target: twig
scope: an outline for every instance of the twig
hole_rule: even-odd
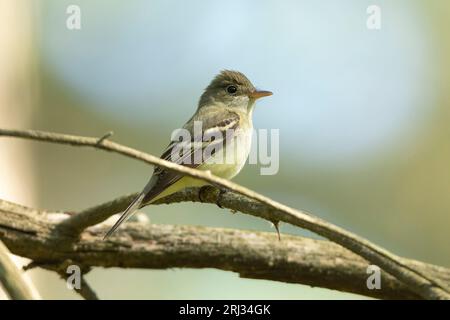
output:
[[[47,270],[56,272],[60,277],[62,279],[67,282],[67,269],[69,266],[76,265],[80,267],[78,261],[75,261],[70,258],[66,258],[56,262],[39,262],[38,260],[34,260],[30,263],[28,265],[24,266],[24,270],[28,270],[39,267]],[[81,271],[80,280],[80,287],[78,288],[75,286],[71,289],[78,293],[82,297],[86,300],[99,300],[98,296],[86,280],[85,275],[91,270],[91,266],[82,267]]]
[[[28,285],[24,280],[22,274],[11,259],[9,255],[10,254],[8,249],[0,239],[0,283],[6,291],[10,298],[16,300],[29,300],[33,299],[33,294]]]
[[[64,281],[67,281],[67,268],[72,265],[78,265],[79,263],[77,260],[76,262],[70,258],[69,258],[56,262],[49,263],[34,261],[26,266],[26,270],[38,267],[48,270],[56,272]],[[91,270],[91,266],[87,266],[81,270],[80,281],[80,288],[74,287],[71,289],[74,290],[82,297],[86,300],[99,300],[98,296],[86,280],[85,275]]]
[[[25,130],[12,130],[0,129],[0,136],[18,137],[27,139],[79,146],[88,146],[114,152],[187,175],[191,177],[200,179],[242,195],[266,205],[267,218],[270,221],[283,221],[312,231],[341,245],[380,267],[404,283],[415,292],[424,298],[433,299],[450,299],[450,291],[446,288],[419,270],[405,264],[403,258],[397,256],[365,239],[321,219],[282,204],[242,186],[236,184],[230,181],[212,175],[208,172],[197,170],[176,164],[108,140],[98,144],[98,138],[75,136],[41,131]]]
[[[113,131],[110,131],[108,132],[98,139],[97,144],[97,145],[101,145],[103,142],[105,140],[109,138],[114,134]]]

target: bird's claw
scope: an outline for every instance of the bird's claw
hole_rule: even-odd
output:
[[[222,188],[219,188],[219,193],[216,199],[216,204],[219,208],[223,209],[223,207],[220,203],[223,195],[224,194],[228,191],[227,190]]]

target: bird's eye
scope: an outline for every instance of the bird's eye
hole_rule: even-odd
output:
[[[226,89],[229,94],[235,94],[237,91],[237,87],[233,85],[229,85]]]

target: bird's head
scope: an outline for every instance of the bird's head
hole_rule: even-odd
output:
[[[223,104],[229,107],[233,107],[245,109],[251,108],[256,100],[263,97],[273,95],[270,91],[257,90],[245,75],[238,71],[224,70],[214,78],[205,90],[200,99],[199,104],[199,108],[210,105]]]

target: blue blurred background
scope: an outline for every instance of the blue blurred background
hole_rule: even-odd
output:
[[[193,113],[202,90],[219,70],[230,68],[244,72],[256,86],[273,91],[275,95],[259,102],[254,114],[255,128],[280,129],[280,172],[275,176],[261,176],[257,165],[247,166],[235,181],[294,207],[307,210],[369,239],[400,255],[446,266],[450,266],[450,199],[449,104],[450,2],[436,0],[431,2],[399,0],[395,1],[245,1],[110,1],[43,0],[11,3],[9,9],[27,22],[22,27],[28,35],[11,41],[28,43],[16,61],[25,75],[21,85],[32,97],[16,107],[15,112],[24,112],[28,118],[16,126],[84,135],[100,136],[111,130],[115,131],[114,140],[159,155],[167,143],[172,129],[180,127]],[[20,187],[13,197],[25,204],[44,208],[78,210],[126,193],[138,191],[147,181],[152,169],[135,161],[110,154],[43,144],[25,143],[26,148],[33,154],[29,164],[35,196],[22,200]],[[146,270],[96,269],[86,277],[102,298],[172,299],[223,298],[269,299],[362,298],[355,295],[304,286],[257,280],[240,279],[236,274],[215,270]],[[182,204],[144,209],[154,223],[186,224],[273,231],[267,222],[249,216],[228,214],[212,205]],[[43,298],[78,298],[53,274],[40,270],[30,272]],[[67,7],[73,3],[81,7],[81,30],[66,29]],[[381,30],[369,30],[366,25],[368,5],[381,7]],[[281,232],[312,236],[308,233],[283,224]],[[5,125],[11,126],[7,111],[1,110]]]

